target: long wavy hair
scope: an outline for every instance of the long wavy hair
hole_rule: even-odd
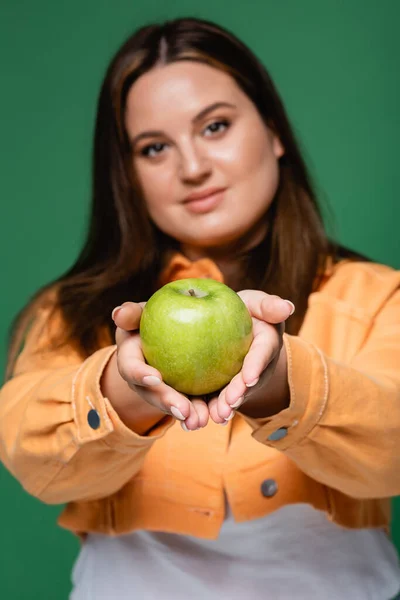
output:
[[[113,308],[126,300],[141,301],[148,299],[156,289],[165,258],[173,250],[178,250],[177,242],[161,232],[151,220],[133,172],[131,150],[124,122],[127,93],[136,80],[154,67],[180,61],[193,61],[204,63],[229,74],[254,104],[266,125],[276,133],[282,142],[285,152],[279,163],[280,179],[278,190],[269,211],[269,230],[263,242],[246,256],[246,284],[289,299],[296,304],[296,312],[287,323],[287,332],[297,333],[303,320],[309,295],[318,282],[318,277],[329,254],[335,258],[338,252],[326,235],[320,210],[307,170],[282,102],[267,70],[250,49],[229,31],[211,22],[193,18],[184,18],[146,26],[134,33],[122,46],[111,61],[102,84],[98,102],[93,151],[91,212],[86,239],[75,264],[58,279],[41,288],[17,317],[12,328],[8,367],[10,372],[32,314],[49,289],[56,289],[56,307],[65,324],[57,340],[58,344],[72,344],[84,358],[100,346],[100,332],[106,330],[113,338],[114,328],[110,315]]]

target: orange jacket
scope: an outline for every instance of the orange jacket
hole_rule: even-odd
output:
[[[322,287],[310,296],[308,313],[298,336],[283,335],[287,351],[291,396],[290,407],[266,419],[251,419],[238,413],[225,428],[211,422],[203,430],[187,433],[168,416],[145,437],[127,429],[100,390],[100,377],[116,346],[105,346],[83,361],[71,349],[56,353],[45,351],[49,332],[44,325],[48,309],[42,309],[30,331],[11,380],[0,391],[0,459],[29,493],[48,503],[68,503],[59,519],[60,525],[80,535],[88,531],[118,534],[136,529],[151,529],[216,539],[224,518],[224,489],[237,522],[264,516],[288,503],[306,502],[326,512],[329,519],[352,528],[389,525],[391,497],[400,493],[400,272],[378,264],[343,262],[327,271]],[[168,274],[169,279],[198,275],[220,277],[220,273],[210,260],[192,264],[179,256]],[[88,413],[95,409],[100,417],[100,426],[93,430],[88,421]]]

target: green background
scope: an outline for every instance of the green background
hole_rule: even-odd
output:
[[[95,104],[101,79],[112,53],[132,30],[150,21],[181,16],[197,16],[215,20],[236,32],[260,57],[271,72],[282,95],[316,181],[322,200],[330,203],[335,218],[334,229],[340,241],[384,263],[400,268],[398,224],[400,220],[398,152],[400,91],[398,65],[400,50],[399,22],[400,4],[397,0],[269,0],[232,4],[232,0],[170,1],[164,6],[163,0],[71,0],[67,3],[45,1],[2,0],[0,4],[1,116],[1,192],[0,249],[3,268],[0,323],[0,362],[4,365],[7,329],[13,316],[35,290],[67,268],[76,257],[83,235],[90,188],[90,156]],[[61,507],[48,507],[29,497],[4,469],[0,469],[1,510],[0,549],[0,596],[5,600],[55,600],[68,598],[70,570],[78,549],[77,540],[54,524]],[[392,532],[400,549],[400,503],[396,499],[398,515]]]

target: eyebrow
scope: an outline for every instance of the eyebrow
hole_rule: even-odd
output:
[[[215,102],[202,110],[192,119],[192,123],[195,124],[204,118],[208,114],[218,108],[225,107],[236,109],[236,106],[230,103],[226,102]],[[146,131],[139,134],[130,140],[132,149],[141,139],[149,137],[155,137],[162,136],[163,132],[160,130],[155,130],[151,131]]]

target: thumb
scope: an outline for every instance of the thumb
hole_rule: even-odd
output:
[[[246,305],[251,315],[251,316],[268,323],[275,324],[281,323],[294,313],[295,307],[291,301],[283,299],[275,295],[270,295],[258,290],[244,290],[237,293],[239,295]]]
[[[140,321],[142,313],[143,308],[145,303],[124,302],[122,305],[115,308],[112,313],[112,318],[117,327],[126,331],[133,331],[139,329]]]

